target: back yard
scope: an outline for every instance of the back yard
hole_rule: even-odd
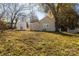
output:
[[[79,57],[79,34],[62,33],[56,33],[42,32],[25,31],[18,31],[10,30],[6,30],[4,33],[0,34],[0,55],[10,55],[14,56],[12,55],[16,56],[14,55],[18,56],[16,55],[21,56],[19,55],[28,56],[46,56],[51,55],[49,56],[53,55],[51,56],[56,55],[63,55],[61,56],[66,55],[78,55]]]

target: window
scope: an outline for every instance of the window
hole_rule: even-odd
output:
[[[48,28],[48,24],[46,23],[44,24],[43,25],[44,30],[45,29]]]

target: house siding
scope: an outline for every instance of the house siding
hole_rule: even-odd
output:
[[[22,22],[21,21],[17,22],[16,28],[18,29],[16,30],[26,30],[27,29],[26,24],[26,22]]]
[[[30,23],[30,30],[35,30],[42,31],[46,30],[44,31],[55,31],[55,20],[53,18],[53,20],[47,17],[48,18],[42,19],[42,20],[38,22]],[[44,24],[47,24],[47,28],[44,27]]]
[[[52,19],[48,17],[43,19],[40,21],[41,26],[42,25],[41,29],[43,30],[44,28],[43,29],[43,24],[48,24],[48,28],[47,26],[46,31],[55,31],[55,19],[54,18]]]
[[[55,31],[55,19],[54,18],[52,19],[46,16],[46,17],[39,21],[38,22],[28,23],[28,27],[27,28],[27,23],[25,22],[21,22],[21,21],[17,23],[17,30],[27,30],[30,29],[28,30],[39,31],[45,31],[43,30],[48,31]],[[22,29],[21,28],[22,26]]]
[[[37,22],[33,22],[35,23],[30,23],[30,30],[40,30],[40,24]]]

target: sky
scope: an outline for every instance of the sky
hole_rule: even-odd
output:
[[[40,20],[46,16],[46,13],[41,10],[39,11],[40,6],[37,4],[32,4],[28,7],[32,7],[29,9],[33,9],[33,10],[35,13],[36,16],[37,14],[38,20]],[[35,6],[34,7],[34,5],[35,5]]]
[[[42,12],[36,11],[35,13],[37,16],[39,20],[43,19],[46,15],[47,14]]]
[[[78,2],[75,6],[75,10],[79,16],[79,4]]]

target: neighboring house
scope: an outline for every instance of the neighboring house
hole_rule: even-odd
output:
[[[68,29],[67,32],[74,33],[79,33],[79,28],[78,27],[74,29]]]
[[[26,17],[25,19],[22,15],[22,18],[21,16],[17,22],[16,26],[17,30],[26,30],[27,28]]]
[[[20,20],[18,21],[16,26],[17,30],[26,30],[27,29],[26,24],[26,22]]]
[[[66,31],[64,32],[75,33],[79,33],[79,22],[78,20],[77,25],[75,28],[65,28],[67,29],[63,31],[61,28],[63,28],[62,26],[59,30],[59,32],[63,32]]]

